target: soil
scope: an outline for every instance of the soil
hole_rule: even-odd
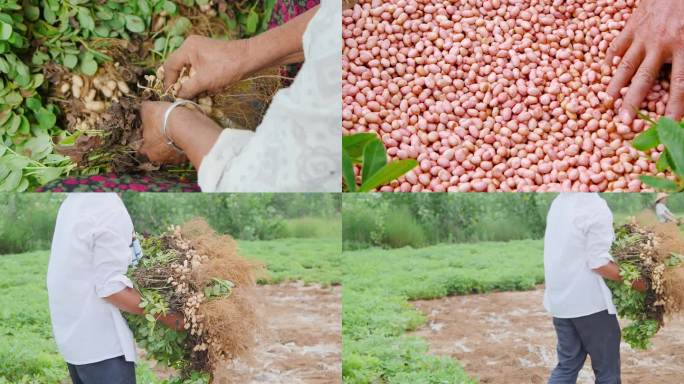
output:
[[[428,324],[411,333],[426,339],[430,346],[431,353],[450,356],[460,362],[471,377],[477,378],[481,383],[496,384],[545,383],[556,362],[556,337],[551,317],[543,307],[543,286],[532,291],[522,292],[502,292],[486,294],[446,297],[442,299],[415,301],[414,306],[427,315]],[[684,382],[684,317],[670,319],[654,338],[652,348],[647,351],[636,351],[623,342],[621,346],[622,378],[625,383],[670,384]],[[588,358],[577,382],[578,384],[589,384],[595,381]]]
[[[214,384],[250,383],[327,384],[341,383],[341,287],[323,288],[316,285],[306,286],[302,283],[285,283],[274,285],[257,286],[256,290],[260,303],[257,314],[263,322],[263,329],[249,358],[236,359],[216,369]]]

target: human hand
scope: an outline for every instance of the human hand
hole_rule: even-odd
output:
[[[628,21],[625,28],[609,47],[606,58],[608,64],[612,65],[614,56],[622,57],[616,72],[609,85],[608,94],[614,98],[619,97],[622,88],[629,85],[629,89],[624,97],[619,115],[623,123],[630,123],[634,118],[641,103],[647,95],[656,79],[662,65],[668,61],[672,61],[672,67],[669,100],[666,109],[666,114],[675,119],[681,119],[684,113],[684,0],[646,0],[641,2]]]
[[[160,316],[157,320],[167,327],[175,330],[180,331],[184,330],[184,324],[185,326],[184,317],[181,313],[173,312],[164,316]]]
[[[641,279],[634,280],[632,283],[632,288],[640,292],[644,292],[648,289],[648,285],[645,280]]]
[[[165,112],[171,104],[167,102],[148,102],[142,102],[141,111],[141,115],[143,135],[143,142],[139,151],[148,158],[151,162],[159,164],[179,164],[185,161],[186,157],[168,144],[166,139],[161,133],[161,126],[163,123],[163,117]]]
[[[241,40],[223,41],[191,34],[184,42],[181,47],[172,53],[164,64],[164,82],[166,90],[172,86],[178,79],[184,66],[194,69],[194,75],[184,82],[177,93],[178,97],[189,99],[204,91],[215,92],[241,79],[251,70],[253,63],[249,58],[250,44],[247,40]]]

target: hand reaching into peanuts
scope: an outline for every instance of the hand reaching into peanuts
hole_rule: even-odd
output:
[[[622,88],[629,85],[629,89],[624,97],[619,116],[626,125],[633,120],[640,105],[652,87],[663,64],[671,60],[672,66],[669,100],[666,109],[666,115],[679,120],[684,116],[684,0],[646,0],[641,2],[630,18],[621,34],[611,43],[606,58],[608,63],[612,64],[614,58],[618,56],[622,57],[616,72],[609,85],[608,94],[615,98],[619,97]]]

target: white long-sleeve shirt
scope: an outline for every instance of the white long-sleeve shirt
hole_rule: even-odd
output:
[[[655,209],[657,220],[661,223],[676,222],[677,218],[673,215],[666,205],[661,202],[660,202],[656,204]]]
[[[612,294],[602,277],[593,270],[605,265],[614,260],[609,252],[614,238],[612,214],[606,202],[595,193],[562,193],[553,201],[548,213],[544,242],[545,290],[544,299],[544,306],[556,318],[574,318],[593,314],[607,309],[609,314],[615,314],[616,310],[612,300]]]
[[[128,287],[134,287],[125,274],[132,259],[131,247],[133,232],[133,224],[124,204],[116,194],[104,193],[75,193],[68,196],[60,208],[53,238],[47,277],[49,304],[54,336],[59,350],[66,362],[76,365],[88,364],[124,355],[127,361],[136,362],[135,344],[133,336],[118,308],[103,299]]]
[[[198,182],[203,192],[341,192],[341,63],[342,39],[341,24],[341,4],[339,0],[322,0],[320,7],[310,22],[303,36],[304,64],[290,87],[280,90],[274,97],[266,114],[255,132],[226,128],[210,151],[203,159],[198,171]]]

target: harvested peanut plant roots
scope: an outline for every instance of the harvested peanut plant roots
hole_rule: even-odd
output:
[[[202,220],[193,220],[180,227],[172,227],[162,235],[148,237],[142,240],[143,256],[137,265],[129,269],[129,276],[142,295],[141,307],[146,311],[144,316],[125,315],[137,341],[153,359],[180,370],[183,378],[191,377],[197,371],[210,375],[218,362],[246,354],[252,346],[257,329],[254,302],[251,289],[255,283],[255,264],[243,259],[237,255],[235,242],[228,236],[219,236]],[[186,331],[176,331],[159,324],[156,319],[171,312],[183,314]]]
[[[616,237],[611,252],[620,269],[624,282],[620,283],[608,281],[619,316],[631,320],[631,324],[623,329],[623,339],[636,349],[647,349],[650,345],[650,340],[664,324],[666,316],[679,312],[684,301],[684,293],[680,290],[684,282],[684,258],[680,254],[684,246],[677,227],[673,224],[648,227],[640,225],[633,221],[616,229]],[[632,283],[639,278],[645,279],[649,289],[643,293],[637,291],[632,288]]]

